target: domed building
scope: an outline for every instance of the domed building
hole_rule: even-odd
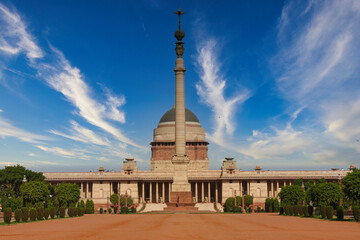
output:
[[[161,118],[157,127],[154,129],[153,140],[150,144],[151,146],[151,170],[155,171],[158,170],[171,170],[173,166],[171,161],[173,156],[175,155],[175,106],[166,112]],[[189,170],[206,170],[209,166],[209,162],[207,154],[208,149],[207,145],[210,144],[206,141],[205,134],[205,129],[201,127],[199,119],[193,112],[186,108],[185,111],[186,139],[186,153],[190,159],[189,166]]]

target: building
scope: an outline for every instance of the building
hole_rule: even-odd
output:
[[[328,171],[263,171],[260,166],[256,166],[254,171],[240,171],[234,158],[225,158],[220,170],[209,170],[209,160],[207,155],[208,145],[205,136],[205,129],[202,128],[199,120],[195,114],[185,107],[185,96],[184,91],[185,69],[183,57],[184,49],[182,39],[186,36],[181,27],[180,18],[183,13],[180,9],[176,13],[179,17],[179,29],[174,33],[177,40],[175,49],[177,56],[175,64],[175,80],[176,86],[175,105],[161,117],[158,126],[154,130],[153,139],[151,143],[151,167],[150,171],[139,170],[134,159],[129,158],[124,161],[120,172],[109,172],[100,167],[98,172],[71,172],[43,173],[47,181],[54,184],[65,182],[77,183],[81,191],[81,199],[90,199],[94,201],[96,208],[105,207],[109,202],[109,197],[113,194],[129,195],[133,198],[135,203],[147,202],[154,203],[167,203],[169,207],[180,204],[211,203],[209,202],[224,203],[227,198],[247,194],[252,195],[254,199],[254,206],[264,207],[265,199],[269,197],[276,197],[283,186],[291,185],[295,179],[301,178],[307,180],[324,178],[328,181],[340,181],[349,171],[335,169]]]

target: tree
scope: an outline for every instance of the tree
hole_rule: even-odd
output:
[[[345,195],[348,199],[352,201],[357,202],[358,207],[359,206],[360,194],[360,170],[355,168],[353,171],[353,172],[347,174],[347,175],[342,181],[342,188]]]
[[[56,187],[55,190],[55,195],[61,207],[67,207],[71,205],[75,205],[75,203],[79,200],[80,196],[80,192],[79,188],[77,184],[67,183],[62,183],[62,184]]]
[[[294,184],[292,185],[296,185],[301,187],[303,183],[303,179],[299,178],[301,179],[296,179],[294,180]]]
[[[316,206],[332,206],[335,208],[338,204],[342,195],[342,193],[338,184],[336,183],[320,183],[315,185],[312,191],[313,195],[313,201]]]
[[[293,205],[302,204],[303,199],[304,201],[305,193],[301,186],[295,185],[291,185],[293,186],[286,186],[282,188],[280,193],[279,194],[281,201],[286,205]]]
[[[28,182],[21,185],[20,190],[21,195],[22,195],[25,202],[33,204],[44,201],[48,199],[50,193],[48,189],[48,185],[44,182],[36,181],[30,181],[32,182]]]
[[[126,196],[122,195],[120,197],[120,205],[121,207],[125,206],[126,200],[125,202],[125,197]],[[133,201],[131,197],[129,196],[127,196],[127,206],[131,206],[133,205]]]
[[[248,207],[252,204],[253,204],[253,199],[251,195],[244,195],[244,205]]]
[[[0,170],[0,185],[1,189],[0,190],[3,192],[8,192],[15,195],[16,196],[18,196],[20,187],[22,185],[24,176],[25,175],[28,182],[33,181],[44,181],[44,177],[42,173],[34,172],[25,168],[25,167],[18,165],[14,166],[10,166],[6,167],[5,168]]]
[[[117,205],[118,201],[118,195],[116,194],[112,194],[110,197],[110,202],[115,205]]]

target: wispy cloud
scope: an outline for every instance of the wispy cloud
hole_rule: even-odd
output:
[[[85,143],[89,143],[106,146],[109,146],[110,144],[109,140],[105,138],[102,138],[98,136],[92,131],[80,125],[76,122],[72,120],[73,121],[70,121],[71,125],[71,129],[69,130],[70,134],[63,133],[56,130],[50,130],[50,133],[77,141],[79,141]]]
[[[224,137],[227,135],[232,135],[235,129],[233,118],[236,109],[250,97],[250,91],[245,88],[243,89],[239,89],[236,95],[232,97],[227,97],[225,93],[226,87],[226,80],[220,70],[221,64],[218,59],[217,51],[216,50],[218,46],[216,40],[212,39],[199,43],[197,49],[197,64],[201,69],[199,73],[201,81],[196,84],[197,93],[199,96],[201,101],[210,107],[213,113],[215,127],[213,132],[208,136],[210,140],[220,145],[226,145]]]
[[[13,137],[18,139],[24,142],[35,143],[37,143],[50,140],[50,138],[45,136],[32,133],[15,126],[7,120],[3,118],[0,115],[0,137]]]
[[[44,53],[37,45],[34,40],[34,37],[29,34],[26,26],[19,15],[16,11],[11,11],[6,7],[0,3],[0,22],[2,27],[0,29],[0,51],[1,51],[7,54],[12,55],[21,53],[25,53],[28,59],[30,60],[43,57]]]
[[[90,160],[93,158],[92,156],[87,154],[89,152],[83,149],[72,149],[70,150],[58,147],[49,147],[41,145],[34,146],[40,149],[45,152],[53,153],[53,154],[68,158],[72,158],[86,160]]]

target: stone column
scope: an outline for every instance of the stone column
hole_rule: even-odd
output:
[[[85,196],[88,200],[89,196],[89,182],[84,183],[86,184],[86,196]]]
[[[145,201],[145,184],[146,183],[142,182],[142,200],[143,204]]]
[[[270,181],[271,187],[271,197],[274,197],[274,187],[273,189],[274,184],[273,181]]]
[[[196,203],[198,203],[198,182],[195,182],[195,193]]]
[[[110,188],[109,194],[110,192],[110,194],[109,198],[112,194],[112,182],[110,180],[109,184]]]
[[[211,189],[210,182],[208,182],[208,198],[209,204],[211,201]]]
[[[250,180],[248,180],[247,183],[247,194],[250,195]]]
[[[152,203],[152,182],[149,183],[149,188],[150,192],[149,195],[150,199],[150,203]]]
[[[204,202],[204,182],[200,183],[202,184],[202,197],[201,202]]]
[[[215,201],[217,204],[218,200],[218,183],[216,180],[215,185]]]
[[[81,191],[80,189],[81,192],[80,197],[83,198],[84,198],[84,190],[83,186],[84,188],[83,184],[85,183],[81,182],[80,185]]]
[[[158,182],[154,183],[156,184],[156,201],[154,202],[158,203],[159,201],[159,197],[158,184],[159,186]]]
[[[171,187],[171,182],[169,182],[168,186],[169,190],[168,188],[169,192],[168,190],[168,197],[170,203],[170,199]]]
[[[276,195],[278,195],[279,191],[279,181],[276,181]]]
[[[243,189],[242,185],[242,181],[239,181],[239,190],[242,197],[242,187]]]
[[[292,185],[292,183],[290,179],[289,184],[291,187]]]
[[[163,203],[165,203],[165,184],[166,183],[162,182],[162,193]]]

